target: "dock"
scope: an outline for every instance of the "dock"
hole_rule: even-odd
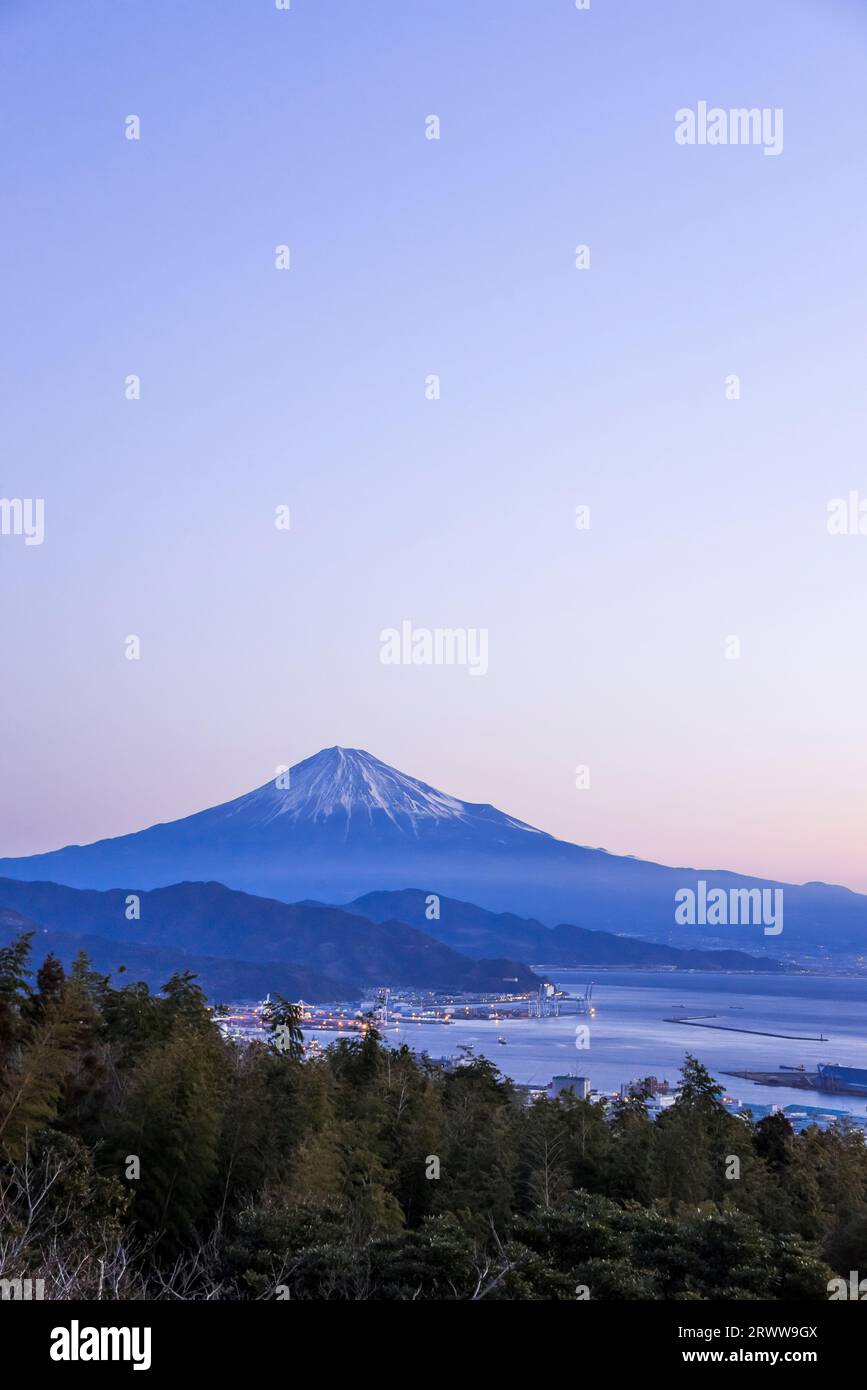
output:
[[[846,1068],[835,1065],[820,1064],[818,1071],[810,1072],[796,1068],[781,1067],[775,1072],[757,1071],[724,1071],[723,1075],[749,1080],[757,1084],[806,1090],[826,1095],[867,1097],[867,1070]]]

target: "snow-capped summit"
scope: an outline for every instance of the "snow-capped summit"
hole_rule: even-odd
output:
[[[276,819],[322,821],[337,814],[370,819],[374,812],[381,812],[396,824],[427,818],[464,817],[464,803],[394,769],[364,750],[336,746],[325,749],[297,764],[253,792],[222,808],[227,813],[266,824]]]
[[[337,820],[345,823],[346,829],[369,827],[384,819],[403,832],[417,833],[424,822],[450,821],[470,826],[474,818],[481,816],[489,823],[492,818],[507,826],[538,834],[542,833],[489,807],[466,803],[389,766],[365,750],[332,746],[302,761],[254,791],[202,815],[231,818],[246,825],[266,826],[275,822],[316,824]]]

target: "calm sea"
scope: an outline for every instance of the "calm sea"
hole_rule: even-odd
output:
[[[781,1064],[804,1065],[811,1071],[819,1061],[867,1067],[867,979],[751,976],[639,972],[579,973],[555,972],[558,987],[580,995],[591,978],[596,1015],[591,1018],[561,1017],[541,1020],[471,1021],[446,1025],[405,1024],[387,1030],[386,1039],[394,1045],[402,1041],[437,1058],[453,1055],[461,1044],[469,1044],[518,1082],[546,1085],[556,1072],[587,1075],[594,1089],[610,1092],[634,1078],[651,1074],[675,1083],[685,1052],[694,1053],[724,1086],[727,1094],[748,1102],[784,1105],[796,1103],[867,1113],[867,1098],[821,1096],[790,1087],[764,1087],[724,1075],[728,1070],[777,1070]],[[677,1012],[698,1015],[716,1014],[713,1024],[824,1037],[827,1042],[811,1042],[718,1031],[663,1021]],[[589,1047],[576,1048],[576,1025],[589,1025]],[[334,1036],[323,1034],[323,1044]]]

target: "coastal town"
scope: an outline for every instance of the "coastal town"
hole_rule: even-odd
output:
[[[573,995],[548,982],[531,994],[439,994],[435,992],[377,990],[356,1003],[311,1004],[297,1000],[305,1056],[316,1057],[337,1037],[361,1037],[372,1028],[392,1047],[404,1042],[427,1055],[432,1063],[448,1072],[467,1064],[477,1055],[489,1052],[504,1075],[510,1074],[507,1056],[498,1051],[511,1045],[504,1032],[487,1031],[481,1044],[460,1043],[444,1050],[414,1047],[413,1031],[422,1028],[451,1028],[470,1022],[492,1025],[569,1017],[595,1019],[594,983],[589,981],[583,993]],[[815,1102],[780,1104],[735,1096],[724,1087],[720,1100],[727,1112],[757,1121],[773,1114],[783,1114],[797,1133],[814,1124],[822,1130],[838,1123],[861,1129],[867,1140],[867,1106],[848,1107],[840,1102],[867,1097],[867,1070],[827,1063],[810,1072],[803,1066],[780,1065],[775,1071],[730,1071],[731,1078],[763,1086],[792,1088],[815,1093]],[[610,1105],[640,1096],[650,1118],[656,1118],[676,1102],[679,1089],[676,1082],[650,1075],[629,1077],[612,1090],[594,1086],[590,1065],[585,1072],[559,1071],[544,1080],[512,1080],[514,1090],[525,1105],[541,1097],[579,1100]],[[214,1009],[215,1022],[223,1035],[240,1043],[265,1042],[270,1038],[266,1022],[271,996],[262,1001],[235,1003]],[[722,1023],[719,1030],[757,1034],[760,1030],[735,1028]],[[667,1023],[698,1023],[691,1018],[664,1018]]]

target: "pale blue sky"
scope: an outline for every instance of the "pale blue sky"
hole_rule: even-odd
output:
[[[0,535],[2,713],[0,854],[21,854],[126,831],[233,797],[326,744],[358,746],[462,798],[490,802],[563,837],[660,860],[867,884],[865,857],[867,538],[827,535],[827,499],[867,487],[864,116],[867,9],[853,0],[736,0],[716,7],[689,0],[595,0],[585,14],[567,0],[295,0],[287,13],[265,0],[89,0],[86,5],[0,3],[3,315],[1,496],[46,498],[45,544]],[[381,666],[378,633],[408,617],[418,625],[489,629],[490,672]],[[676,145],[674,112],[698,103],[784,108],[784,152]],[[291,245],[292,270],[273,269],[274,245]],[[141,375],[142,400],[124,400],[124,377]],[[289,534],[272,525],[278,503],[293,508]],[[576,504],[591,505],[591,531],[575,532]],[[577,242],[591,245],[591,270],[573,268]],[[441,374],[442,399],[424,400],[428,372]],[[142,661],[123,658],[129,633],[141,635]],[[591,790],[574,789],[576,764],[591,766]],[[742,399],[724,399],[727,374],[740,374]],[[141,142],[123,138],[129,113],[142,120]],[[723,659],[729,634],[741,636],[741,661]],[[443,123],[438,143],[423,137],[430,113]]]

